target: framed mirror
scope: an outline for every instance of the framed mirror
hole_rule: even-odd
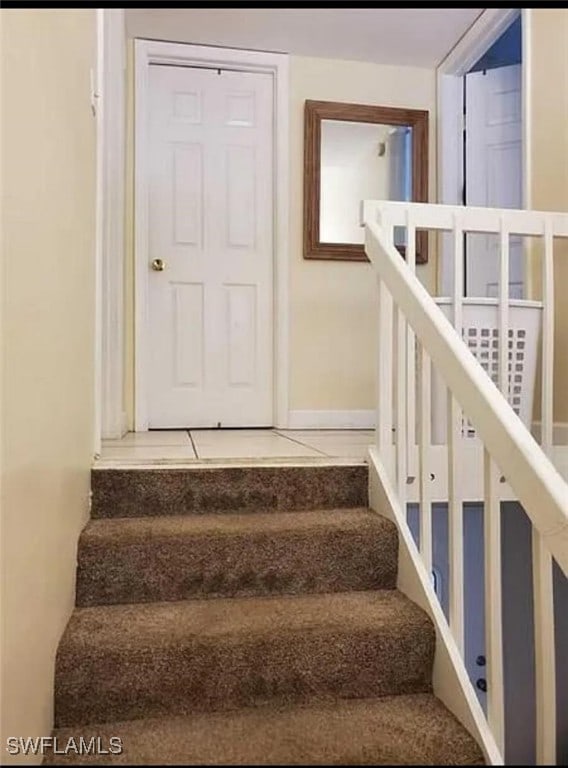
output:
[[[304,259],[319,259],[368,261],[364,249],[364,230],[359,224],[360,201],[364,199],[382,199],[418,202],[428,202],[428,111],[321,101],[305,100],[304,145]],[[428,259],[428,232],[419,230],[416,236],[416,263],[426,263]],[[395,245],[404,257],[406,248],[405,228],[395,232]]]

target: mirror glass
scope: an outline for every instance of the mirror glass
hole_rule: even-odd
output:
[[[319,218],[320,240],[325,243],[343,243],[362,244],[364,240],[364,230],[359,224],[359,203],[365,199],[377,199],[401,201],[411,201],[413,188],[412,169],[412,126],[327,119],[321,120],[320,177],[321,181]],[[395,245],[404,245],[404,229],[400,228],[399,232],[395,231]]]
[[[304,258],[358,261],[368,261],[364,245],[364,228],[359,226],[360,206],[362,200],[389,200],[399,202],[426,202],[428,198],[428,111],[411,108],[306,100],[304,112]],[[414,250],[417,264],[428,263],[428,231],[417,229]],[[407,252],[406,229],[402,227],[394,232],[395,245],[404,258]]]

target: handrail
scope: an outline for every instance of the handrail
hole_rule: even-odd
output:
[[[379,224],[367,218],[365,222],[365,249],[370,260],[433,362],[443,374],[444,379],[474,426],[526,511],[532,523],[542,536],[547,547],[564,573],[568,577],[568,487],[554,466],[477,361],[419,280],[407,267]]]
[[[428,573],[432,565],[432,501],[442,493],[448,509],[449,632],[458,654],[464,657],[465,637],[464,533],[465,486],[474,481],[467,493],[483,502],[487,710],[487,720],[494,743],[502,754],[505,748],[505,697],[504,693],[501,540],[501,500],[514,498],[522,504],[532,524],[532,559],[536,734],[536,763],[550,764],[556,761],[556,671],[552,557],[568,576],[568,487],[551,462],[553,447],[554,309],[554,237],[568,237],[568,214],[375,201],[365,201],[362,206],[366,251],[376,271],[379,291],[379,347],[376,476],[396,493],[387,494],[392,513],[402,535],[407,535],[406,510],[417,467],[420,517],[419,555]],[[520,329],[514,330],[509,287],[510,235],[535,236],[543,239],[542,277],[541,412],[541,447],[505,399],[523,386],[521,356],[526,355],[527,325],[520,343]],[[465,331],[463,284],[463,244],[466,231],[497,234],[500,246],[497,311],[494,328],[481,328],[480,358],[498,370],[497,387],[460,337]],[[422,228],[452,232],[454,269],[452,296],[453,324],[448,320],[415,275],[415,231]],[[439,408],[440,385],[434,386],[433,370],[447,387],[446,445],[433,445],[431,439],[432,392]],[[394,246],[394,227],[407,228],[406,264]],[[437,477],[445,478],[436,490],[429,483]],[[467,420],[473,427],[476,440],[470,441]],[[475,327],[468,322],[467,337]],[[466,456],[473,464],[465,469]]]

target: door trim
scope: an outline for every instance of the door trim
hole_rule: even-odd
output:
[[[124,9],[97,9],[96,14],[97,36],[96,68],[91,71],[91,107],[96,120],[96,175],[94,335],[94,440],[93,453],[96,459],[101,453],[102,439],[122,437],[127,427],[123,393],[124,369],[124,309],[123,274],[125,263],[124,222],[125,162],[126,153],[125,142],[125,76],[126,44],[124,32]]]
[[[101,385],[101,421],[102,438],[121,438],[126,431],[127,422],[123,396],[124,366],[124,275],[125,229],[124,219],[126,178],[125,170],[126,76],[126,43],[124,31],[124,9],[107,9],[102,11],[104,61],[98,80],[98,105],[101,110],[102,154],[100,171],[101,175],[102,195],[100,216],[101,258],[101,284],[102,302],[97,302],[102,308],[103,323],[100,354],[102,358]]]
[[[526,142],[526,127],[528,123],[528,101],[525,83],[527,68],[527,53],[525,41],[526,9],[485,9],[436,69],[438,118],[437,137],[438,190],[437,199],[440,204],[462,205],[463,171],[462,165],[463,135],[462,104],[463,100],[463,76],[500,36],[519,14],[523,14],[522,86],[523,110],[523,203],[526,208],[528,140]],[[451,257],[452,247],[450,236],[442,234],[440,239],[441,245],[437,273],[437,286],[439,295],[451,294],[453,261]]]
[[[134,168],[134,256],[135,260],[134,279],[135,312],[134,321],[135,368],[134,373],[135,431],[148,431],[147,368],[148,346],[148,170],[146,166],[148,139],[145,121],[149,99],[148,73],[150,64],[196,65],[270,74],[274,77],[274,171],[273,175],[274,195],[274,231],[273,374],[273,421],[275,427],[284,428],[288,425],[289,316],[288,287],[289,261],[288,257],[289,175],[289,110],[288,55],[217,47],[172,43],[142,39],[134,39],[135,97],[134,137],[135,145]]]

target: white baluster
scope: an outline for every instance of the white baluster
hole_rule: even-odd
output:
[[[432,522],[430,484],[428,460],[431,442],[431,361],[423,346],[419,345],[420,352],[419,375],[419,390],[420,394],[419,409],[420,418],[419,429],[419,483],[420,505],[420,551],[428,573],[432,572]]]
[[[448,392],[447,440],[448,448],[448,515],[449,537],[449,564],[450,582],[449,611],[450,627],[460,652],[464,654],[464,577],[463,554],[463,501],[461,495],[461,474],[468,469],[463,466],[463,461],[460,457],[460,451],[462,424],[462,418],[461,411],[454,397]]]
[[[412,469],[416,442],[416,336],[410,325],[407,323],[407,338],[406,342],[407,354],[407,372],[406,385],[407,389],[406,408],[406,426],[407,430],[406,449],[406,465],[407,473],[412,473]],[[406,259],[410,271],[414,274],[416,270],[416,230],[414,225],[412,211],[406,210],[406,230],[407,234]]]
[[[542,346],[542,379],[541,402],[541,445],[546,454],[550,457],[553,444],[553,388],[554,366],[554,273],[553,250],[553,234],[551,218],[547,216],[544,227],[544,254],[542,268],[542,291],[543,313]]]
[[[379,277],[378,283],[379,291],[379,349],[377,375],[378,385],[377,441],[379,449],[385,453],[385,461],[392,444],[392,405],[393,349],[392,345],[393,333],[393,304],[391,295],[384,283]]]
[[[398,307],[395,311],[395,331],[394,335],[396,347],[396,359],[394,389],[396,408],[396,427],[395,438],[396,448],[395,452],[396,458],[396,475],[399,498],[402,505],[406,504],[406,483],[407,475],[406,470],[407,462],[406,443],[407,435],[406,412],[406,382],[407,367],[406,344],[407,324],[402,311]]]
[[[463,555],[463,501],[461,495],[460,475],[464,468],[460,453],[462,438],[462,415],[458,403],[448,390],[447,427],[448,465],[448,505],[450,585],[449,608],[450,627],[460,652],[464,654],[464,578]],[[453,310],[455,331],[461,336],[463,325],[462,307],[463,291],[463,233],[460,216],[454,212],[453,221],[454,259]]]
[[[464,268],[463,243],[464,232],[461,223],[461,215],[454,213],[453,218],[454,263],[453,288],[453,308],[454,326],[458,334],[461,334],[463,326],[462,306],[463,302]]]
[[[552,569],[552,559],[537,530],[533,526],[532,533],[533,595],[534,613],[536,716],[536,762],[540,765],[556,765],[556,692],[554,610]]]
[[[484,448],[484,541],[485,627],[487,694],[487,718],[499,749],[503,753],[505,741],[503,660],[502,631],[502,581],[501,558],[501,521],[499,487],[500,474],[488,451]]]
[[[384,283],[379,278],[379,354],[377,376],[379,392],[379,403],[377,417],[377,436],[378,444],[392,480],[395,481],[394,468],[391,464],[393,436],[393,383],[394,367],[393,344],[394,320],[393,314],[394,308],[392,297]],[[381,217],[381,223],[387,244],[392,246],[394,242],[393,227],[385,217]]]
[[[556,764],[556,692],[552,558],[542,541],[540,534],[533,528],[532,534],[534,619],[535,641],[536,730],[536,755],[538,764]],[[554,287],[553,232],[551,218],[546,216],[544,227],[544,247],[542,287],[543,314],[542,353],[541,434],[541,445],[547,455],[551,456],[553,445],[553,384],[554,362]]]
[[[500,231],[500,267],[498,321],[499,335],[499,347],[498,386],[504,397],[508,397],[509,378],[508,373],[508,360],[513,358],[511,344],[511,353],[509,357],[509,235],[504,216],[501,216]]]

